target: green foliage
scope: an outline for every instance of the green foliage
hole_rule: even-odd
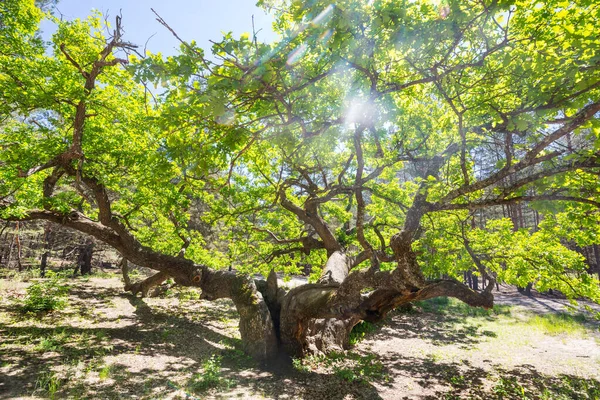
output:
[[[362,321],[355,325],[350,333],[349,340],[349,345],[355,345],[365,338],[369,333],[375,332],[379,328],[374,324],[366,321]]]
[[[180,288],[178,291],[178,298],[181,303],[188,301],[199,300],[200,298],[200,294],[198,290],[194,290],[193,288]]]
[[[306,365],[302,358],[293,358],[292,360],[292,364],[293,368],[300,372],[305,373],[311,372],[310,371],[310,369],[308,365]]]
[[[233,383],[232,381],[223,377],[221,370],[221,363],[222,357],[220,356],[213,355],[202,364],[203,371],[193,376],[188,384],[189,389],[194,393],[201,394],[210,389],[219,388],[225,388],[230,387]]]
[[[113,367],[112,365],[105,365],[100,368],[98,372],[99,376],[99,377],[101,380],[105,380],[109,378],[111,374]]]
[[[496,383],[493,388],[493,392],[501,399],[517,399],[526,400],[530,398],[524,387],[518,383],[517,379],[513,377],[508,378],[500,377]]]
[[[33,312],[33,313],[54,311],[64,308],[67,303],[67,295],[69,289],[64,280],[50,271],[48,271],[48,278],[31,283],[26,290],[26,295],[20,304],[22,312]]]
[[[553,228],[553,222],[544,222],[539,231],[533,233],[523,229],[514,232],[511,220],[505,218],[488,221],[486,227],[471,229],[465,234],[475,253],[485,258],[485,266],[496,275],[499,281],[523,287],[532,282],[535,288],[542,292],[551,289],[557,289],[570,298],[586,297],[598,302],[600,298],[598,287],[598,279],[587,272],[587,267],[581,254],[565,247],[561,240],[565,237]],[[436,276],[440,273],[450,275],[462,281],[462,271],[473,269],[473,261],[464,246],[459,222],[460,218],[455,215],[436,214],[434,220],[424,221],[431,229],[413,246],[422,253],[421,258],[425,273],[431,276]],[[548,221],[555,220],[553,216],[549,216]]]

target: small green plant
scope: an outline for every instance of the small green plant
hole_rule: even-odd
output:
[[[222,357],[220,356],[213,355],[203,363],[203,372],[194,375],[188,385],[191,391],[195,393],[201,393],[213,388],[224,387],[229,387],[232,385],[232,381],[226,379],[221,376],[221,365]]]
[[[100,330],[95,331],[94,334],[95,338],[99,341],[101,341],[107,337],[106,331],[100,329]]]
[[[93,354],[97,356],[104,356],[109,353],[113,351],[114,347],[112,344],[106,344],[108,345],[103,345],[93,350]]]
[[[512,377],[508,378],[500,377],[494,387],[493,392],[501,399],[517,399],[526,400],[530,399],[526,392],[524,387],[518,382],[516,378]]]
[[[53,400],[56,398],[56,394],[60,388],[61,384],[61,380],[53,371],[47,370],[40,373],[35,383],[35,390],[45,392],[49,398]]]
[[[40,276],[40,270],[36,268],[29,269],[25,269],[21,271],[13,270],[11,269],[2,271],[2,277],[13,282],[28,282]]]
[[[59,349],[60,347],[60,343],[53,338],[42,338],[39,343],[35,346],[35,350],[40,351],[55,351]]]
[[[364,339],[366,335],[377,330],[377,326],[374,324],[366,321],[362,321],[354,327],[350,333],[349,338],[349,345],[355,345],[359,342]]]
[[[48,271],[48,278],[32,283],[26,290],[26,294],[21,307],[22,312],[32,312],[36,313],[43,312],[49,312],[64,308],[67,304],[66,299],[68,291],[68,287],[64,283],[62,279],[50,271]]]
[[[302,359],[298,358],[293,358],[292,361],[292,365],[294,369],[300,372],[305,373],[310,372],[310,367],[306,364],[304,363]]]
[[[358,381],[364,383],[372,381],[381,381],[386,382],[390,380],[389,376],[385,373],[383,365],[380,361],[375,360],[373,355],[361,356],[353,354],[348,354],[350,361],[342,364],[338,363],[333,365],[333,371],[335,375],[347,381],[352,382]]]
[[[462,375],[455,375],[451,377],[450,378],[450,382],[451,382],[453,386],[461,386],[465,385],[465,377]]]
[[[332,352],[326,355],[310,356],[301,360],[297,359],[292,360],[294,368],[302,372],[319,369],[323,369],[334,374],[341,379],[351,382],[369,382],[374,381],[385,382],[389,382],[390,378],[381,362],[373,354],[363,355],[352,352]]]
[[[340,378],[349,382],[353,382],[359,380],[360,380],[360,376],[356,373],[354,369],[345,367],[335,366],[334,367],[334,374]]]
[[[197,290],[193,288],[184,288],[182,287],[179,291],[178,295],[179,301],[183,303],[184,302],[194,300],[199,300],[200,298],[200,292]]]
[[[112,366],[110,365],[106,365],[102,367],[101,367],[99,371],[99,377],[101,380],[105,380],[109,378],[111,374],[112,370]]]

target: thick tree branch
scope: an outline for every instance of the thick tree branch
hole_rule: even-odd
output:
[[[432,206],[428,211],[468,210],[473,210],[502,205],[514,204],[522,202],[543,201],[560,201],[575,202],[587,204],[600,208],[600,201],[584,198],[554,194],[549,194],[545,195],[527,195],[508,198],[499,198],[468,203],[458,204],[450,204],[438,206]]]
[[[531,166],[535,165],[553,158],[560,154],[559,152],[553,152],[545,155],[539,156],[540,153],[557,140],[572,132],[593,117],[596,113],[600,111],[600,102],[595,102],[588,105],[578,112],[570,122],[546,136],[530,149],[520,161],[511,165],[505,165],[502,169],[488,177],[479,181],[469,184],[465,184],[445,195],[438,203],[443,204],[447,203],[459,197],[488,187],[513,174]]]

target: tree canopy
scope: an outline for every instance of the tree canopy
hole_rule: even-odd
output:
[[[299,321],[336,319],[351,327],[361,320],[378,318],[405,302],[436,296],[454,296],[474,306],[491,307],[495,281],[561,291],[571,298],[586,297],[600,302],[599,280],[587,272],[582,256],[564,245],[572,243],[582,246],[600,243],[600,32],[600,4],[592,1],[478,1],[306,0],[258,2],[274,13],[279,42],[261,44],[253,33],[236,38],[227,33],[206,50],[177,36],[177,28],[157,15],[157,21],[181,40],[180,53],[167,57],[142,50],[123,37],[120,16],[113,25],[97,13],[85,20],[63,21],[36,7],[33,0],[6,0],[0,4],[0,174],[1,218],[8,220],[46,219],[85,232],[114,246],[127,260],[159,271],[152,284],[171,276],[180,284],[200,286],[206,298],[231,297],[240,310],[242,337],[260,325],[263,332],[281,329],[281,334],[263,334],[267,348],[277,339],[297,351],[296,339],[311,336]],[[266,289],[250,278],[254,272],[297,274],[310,269],[312,283],[286,293],[271,284]],[[526,207],[540,220],[534,227],[518,226],[504,211],[516,205]],[[483,293],[474,292],[457,280],[471,268],[488,283]],[[36,32],[42,18],[51,18],[59,27],[48,44]]]

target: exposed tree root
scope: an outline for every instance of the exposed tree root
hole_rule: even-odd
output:
[[[139,293],[141,293],[141,297],[153,297],[165,291],[161,290],[157,287],[167,280],[169,276],[167,273],[161,271],[139,282],[132,283],[129,275],[129,271],[127,259],[123,258],[121,262],[121,268],[125,285],[124,289],[131,292],[135,297]]]

